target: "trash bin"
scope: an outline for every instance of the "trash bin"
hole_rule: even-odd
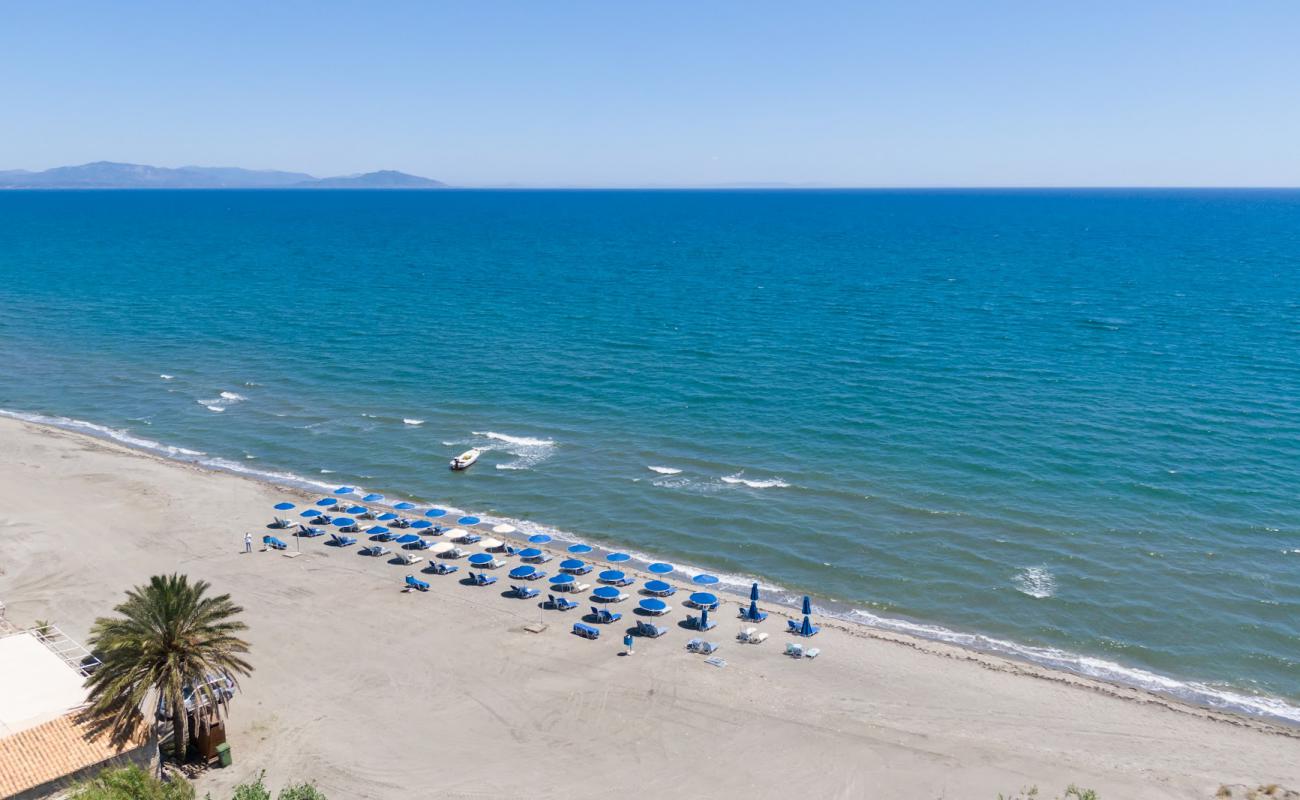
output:
[[[232,765],[232,759],[230,747],[229,743],[223,743],[215,747],[221,768],[228,767]]]

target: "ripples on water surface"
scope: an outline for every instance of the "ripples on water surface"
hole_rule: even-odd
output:
[[[1300,703],[1300,400],[1300,194],[1279,192],[1089,193],[853,192],[27,193],[0,193],[0,407],[85,420],[244,467],[366,487],[550,525],[593,540],[809,591],[865,619],[900,619],[1038,648],[1026,654],[1088,672],[1112,663],[1244,694],[1261,693]],[[473,444],[489,451],[466,475],[445,470],[446,459]]]

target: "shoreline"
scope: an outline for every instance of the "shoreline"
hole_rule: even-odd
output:
[[[1267,714],[1220,708],[1117,680],[1090,676],[1073,670],[1045,665],[1031,659],[873,625],[819,609],[813,594],[816,621],[822,629],[833,628],[848,635],[896,644],[931,655],[969,663],[994,671],[1052,681],[1115,698],[1155,705],[1177,712],[1300,739],[1300,722]],[[51,422],[27,420],[22,412],[0,410],[0,426],[8,420],[47,436],[65,436],[127,455],[148,458],[164,465],[188,469],[201,474],[230,476],[296,498],[304,508],[323,495],[288,482],[294,481],[326,487],[330,484],[285,473],[283,485],[272,480],[267,472],[238,469],[238,465],[216,456],[215,461],[230,463],[234,469],[166,455],[150,448],[154,445],[179,455],[199,457],[206,453],[151,442],[151,446],[130,443],[112,438],[109,427],[77,420],[70,421],[89,426],[85,432]],[[763,609],[786,619],[799,619],[792,602],[763,596]],[[641,581],[666,577],[651,574],[634,564],[651,557],[637,552],[632,561],[618,567]],[[555,542],[536,546],[554,556],[558,560],[573,556],[555,545],[566,540],[557,537]],[[708,589],[736,599],[740,597],[734,587],[719,585]],[[448,516],[478,513],[447,505]],[[518,524],[522,521],[489,515],[482,519]],[[522,540],[524,536],[492,534],[504,540]],[[682,569],[666,578],[680,585]],[[755,576],[767,594],[773,586]],[[536,526],[551,534],[564,533],[543,525]],[[684,573],[688,575],[705,571],[689,566]],[[392,505],[388,500],[372,505]],[[980,639],[982,634],[965,634]],[[610,549],[598,545],[596,551]]]
[[[784,657],[784,608],[762,625],[773,638],[757,647],[734,642],[734,606],[721,609],[711,639],[722,643],[720,669],[685,651],[680,591],[664,637],[637,641],[635,657],[620,657],[622,625],[607,625],[594,643],[570,635],[577,614],[541,610],[504,592],[462,584],[453,576],[426,576],[429,592],[404,592],[402,576],[417,570],[306,541],[299,557],[241,550],[244,531],[260,536],[284,487],[183,463],[78,433],[0,419],[0,476],[11,497],[0,510],[0,594],[15,625],[46,618],[83,642],[91,624],[151,574],[182,571],[243,605],[254,671],[232,703],[228,729],[236,765],[202,774],[195,788],[219,796],[264,769],[274,785],[313,779],[329,797],[607,797],[612,792],[663,794],[699,784],[716,796],[787,797],[793,789],[815,797],[898,796],[986,799],[1036,785],[1048,797],[1072,784],[1096,790],[1103,800],[1209,798],[1221,785],[1300,784],[1300,731],[1253,718],[1204,709],[1143,692],[864,626],[827,621],[812,644],[823,652],[815,661]]]

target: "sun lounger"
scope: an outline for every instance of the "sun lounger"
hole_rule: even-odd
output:
[[[331,534],[330,543],[338,547],[344,547],[356,544],[357,541],[355,537],[348,536],[336,533]]]
[[[807,632],[804,631],[801,622],[793,620],[788,620],[788,625],[787,632],[795,635],[809,637],[817,634],[820,629],[818,626],[810,626]]]
[[[486,586],[496,583],[498,579],[496,576],[487,575],[486,573],[469,573],[475,585],[480,586]]]
[[[522,559],[530,563],[539,564],[545,563],[553,560],[554,556],[548,553],[542,553],[541,555],[525,559]]]
[[[426,550],[432,547],[432,544],[425,539],[422,538],[417,541],[409,543],[403,546],[407,549],[419,551],[422,550]]]
[[[332,523],[333,519],[332,515],[321,513],[323,514],[318,515],[313,518],[313,522],[316,522],[322,525],[328,525]]]
[[[457,548],[453,548],[440,554],[439,557],[447,559],[457,559],[465,556],[465,552]]]
[[[471,544],[479,542],[482,538],[480,534],[470,533],[460,537],[455,541],[458,541],[467,544]]]
[[[524,577],[524,580],[535,581],[547,578],[548,573],[541,571],[534,571],[534,572]]]
[[[575,623],[572,630],[574,634],[592,640],[598,639],[600,633],[599,629],[592,626],[581,623]]]
[[[362,519],[370,520],[375,518],[375,515],[373,511],[367,510],[367,511],[357,514],[357,518]]]
[[[820,654],[820,650],[817,648],[810,648],[804,651],[804,657],[809,659],[816,658]]]
[[[408,590],[415,590],[423,592],[428,591],[430,585],[426,582],[418,579],[411,575],[407,575],[405,579],[405,583]]]
[[[411,522],[408,520],[399,518],[391,521],[389,527],[401,529],[406,529],[411,527]]]
[[[265,535],[263,539],[264,546],[269,549],[282,550],[287,550],[287,544],[281,540],[273,536]]]
[[[785,650],[786,655],[796,658],[802,658],[804,654],[803,645],[796,643],[787,643]]]
[[[423,557],[410,552],[398,553],[398,557],[404,565],[412,565],[420,562],[424,560]]]
[[[293,527],[294,523],[286,519],[278,517],[273,517],[273,522],[270,527],[281,529],[288,529]]]
[[[710,655],[717,650],[720,645],[698,638],[693,638],[687,644],[687,650],[694,653]]]
[[[607,609],[602,608],[592,607],[591,612],[588,618],[593,620],[599,624],[609,624],[617,621],[622,618],[622,614],[618,612],[611,612]]]
[[[701,631],[710,630],[716,626],[716,621],[709,619],[706,624],[702,622],[703,616],[688,615],[685,620],[688,628]]]
[[[742,605],[739,611],[739,618],[749,622],[760,622],[766,619],[768,615],[768,612],[758,611],[756,615],[750,615],[748,607]]]
[[[360,533],[360,527],[355,524],[352,525],[342,526],[338,528],[339,531],[345,533]]]
[[[521,599],[530,599],[539,595],[539,591],[538,589],[518,585],[512,585],[511,588],[515,596]]]
[[[581,567],[571,568],[562,568],[561,571],[573,575],[586,575],[593,571],[593,566],[585,563]]]
[[[444,562],[432,562],[422,571],[434,574],[443,575],[450,574],[458,571],[460,566],[448,564]]]
[[[548,599],[542,604],[545,609],[549,610],[568,611],[578,607],[579,603],[566,599],[568,598],[558,597],[552,594],[548,594]]]
[[[743,629],[738,633],[737,638],[740,642],[752,644],[759,644],[766,640],[770,636],[765,632],[760,632],[755,628],[751,627]]]
[[[570,587],[569,591],[573,592],[578,593],[584,592],[591,588],[589,584],[581,583],[575,583],[569,585]]]
[[[391,550],[381,544],[374,544],[362,548],[359,552],[363,555],[378,557],[390,554]]]
[[[296,535],[305,538],[312,538],[324,535],[325,531],[319,528],[304,525],[300,525]]]
[[[492,561],[478,564],[481,569],[494,569],[499,568],[506,563],[498,559],[493,559]]]
[[[668,629],[643,620],[637,620],[635,631],[636,635],[651,638],[657,638],[667,633]]]

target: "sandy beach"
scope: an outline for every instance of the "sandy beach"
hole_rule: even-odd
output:
[[[91,623],[152,574],[179,571],[208,581],[244,606],[255,671],[232,706],[229,735],[236,765],[204,775],[197,789],[218,793],[265,768],[271,785],[313,779],[331,798],[648,796],[675,793],[721,797],[881,797],[989,799],[1035,785],[1049,798],[1072,784],[1095,789],[1102,798],[1209,798],[1223,784],[1300,786],[1300,731],[1179,704],[1157,696],[897,635],[828,626],[813,642],[823,653],[815,662],[784,657],[785,619],[775,614],[762,626],[772,638],[757,647],[737,644],[736,601],[728,600],[709,639],[722,642],[723,669],[687,652],[680,591],[662,639],[638,642],[634,657],[620,657],[622,626],[607,626],[598,642],[582,640],[568,633],[581,612],[542,612],[534,602],[503,597],[509,580],[484,588],[462,585],[465,567],[455,576],[420,575],[432,585],[428,593],[403,593],[403,576],[414,570],[306,539],[296,559],[272,552],[241,553],[246,530],[260,541],[273,504],[294,494],[243,478],[173,463],[81,435],[0,418],[0,599],[16,625],[46,618],[83,642]],[[524,629],[539,619],[550,625],[538,634]],[[630,601],[618,608],[632,619]]]

